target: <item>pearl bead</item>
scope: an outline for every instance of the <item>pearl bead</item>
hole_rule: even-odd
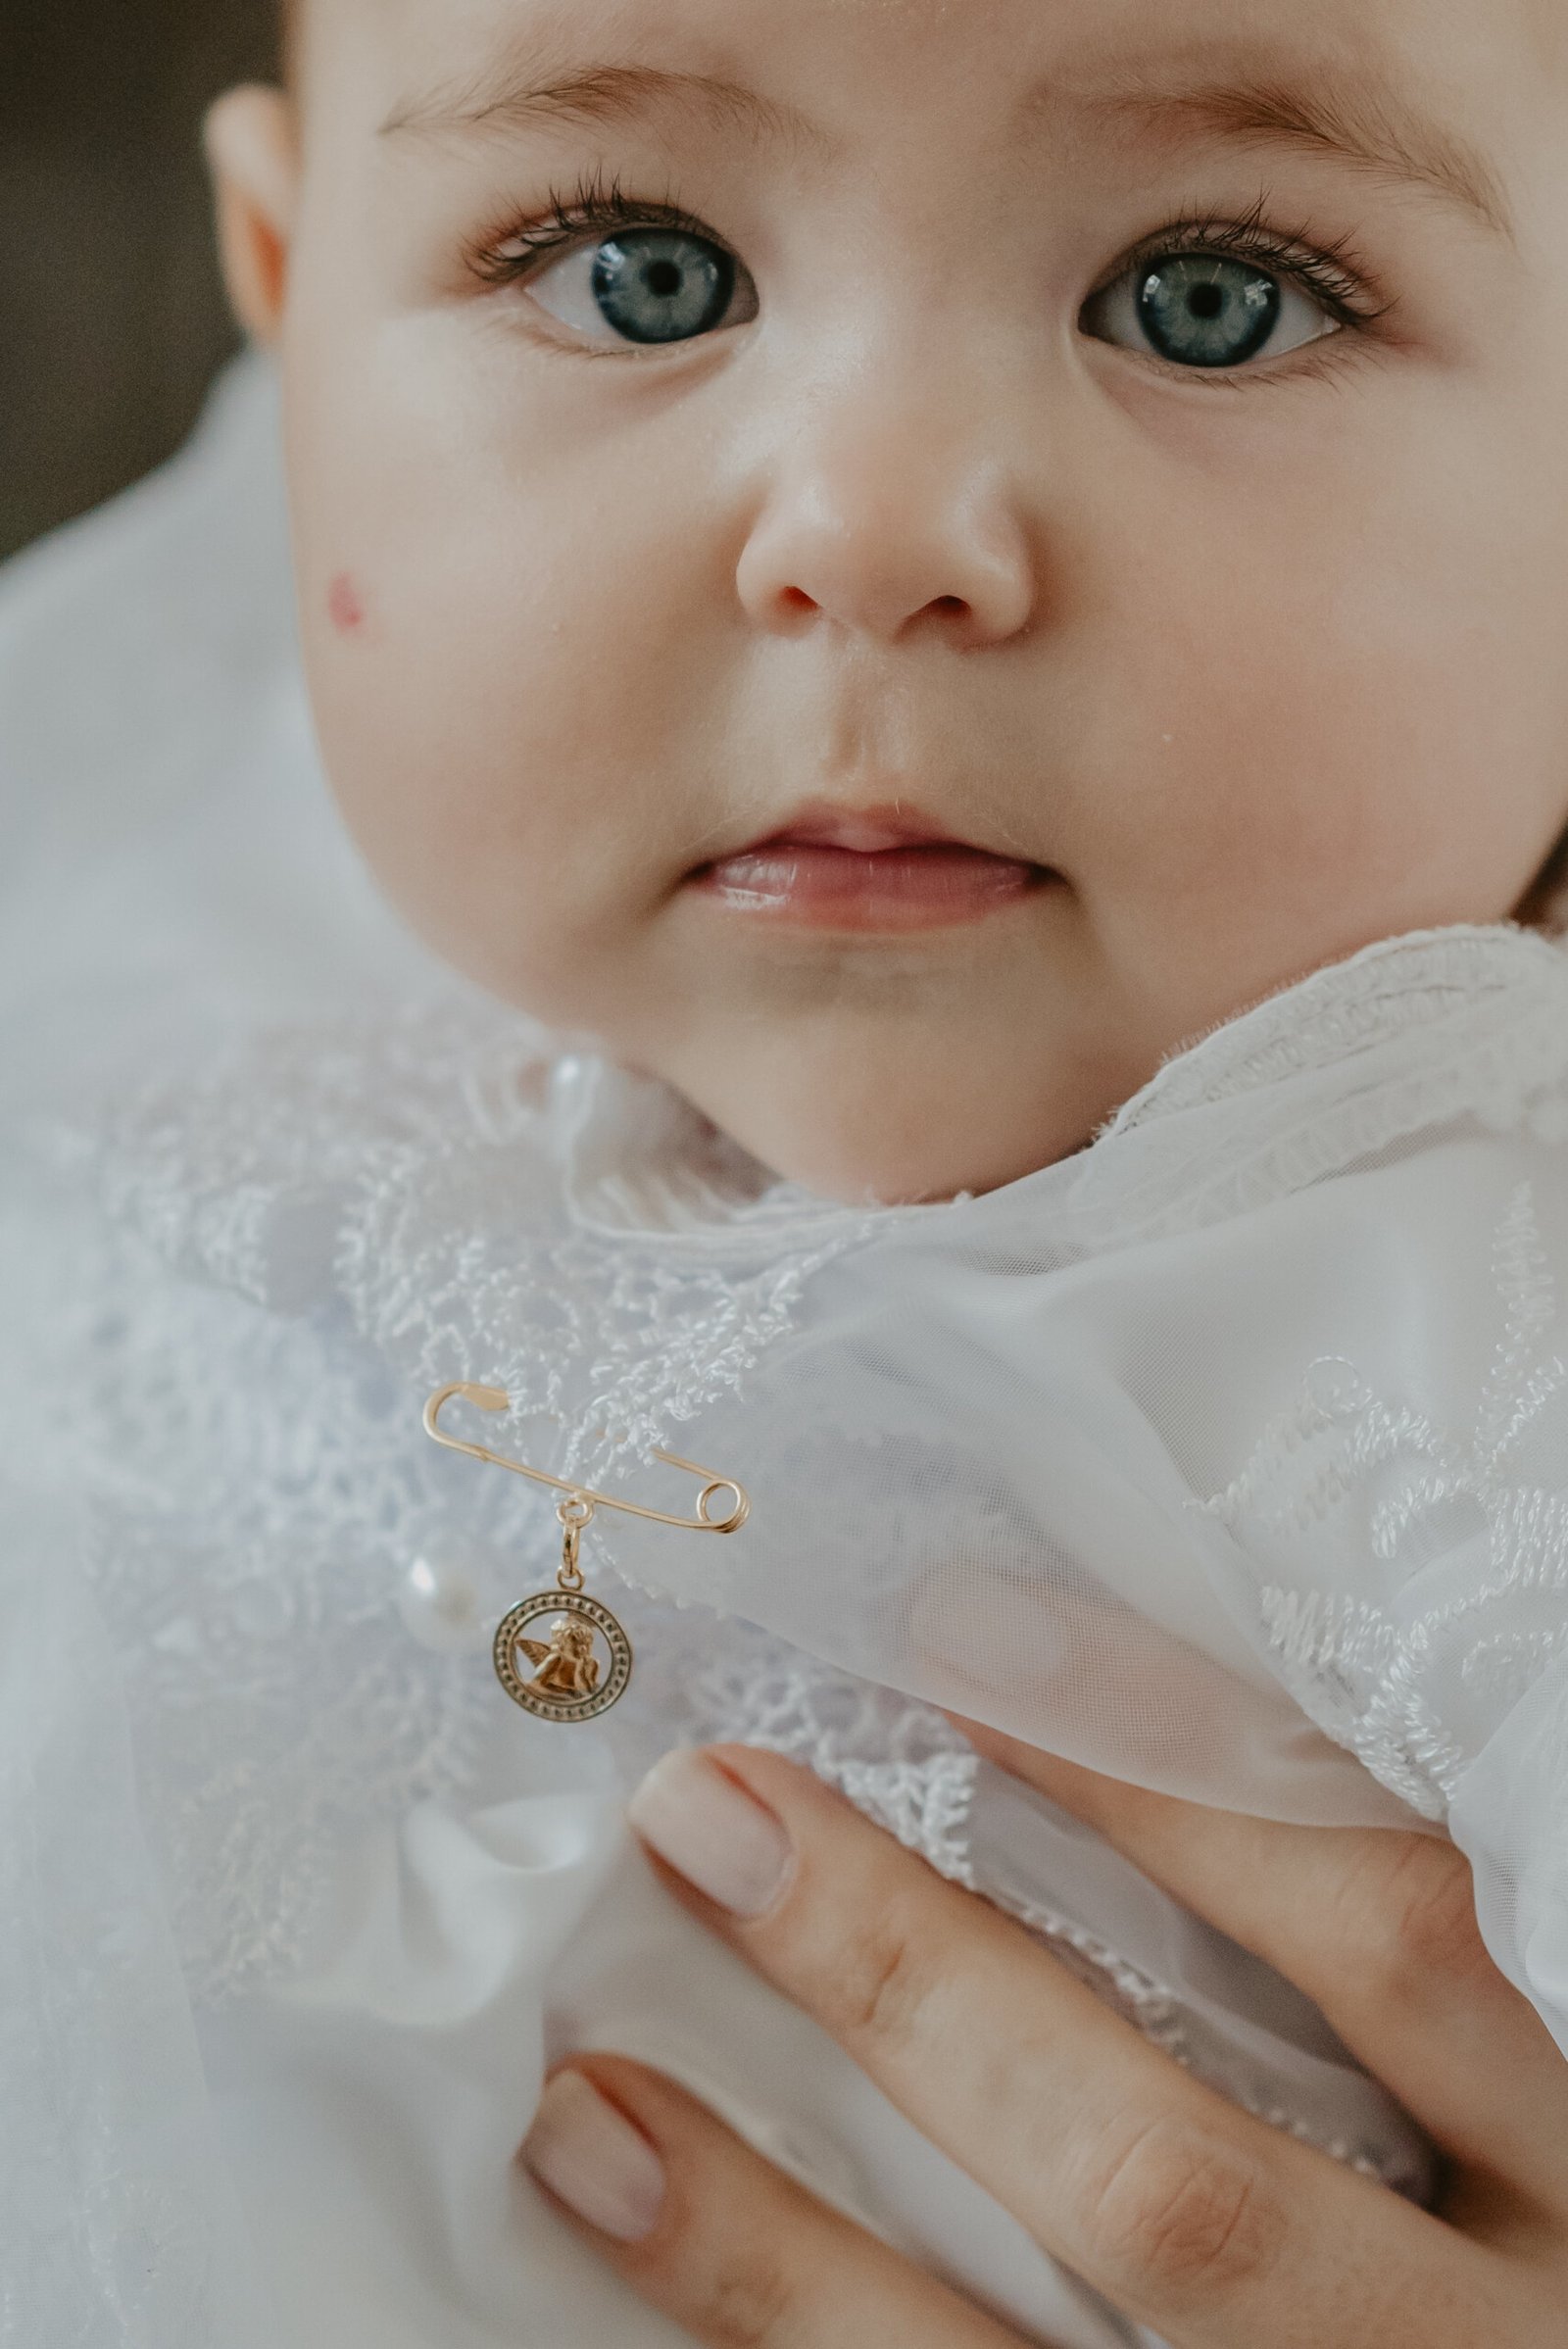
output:
[[[454,1655],[481,1652],[489,1641],[477,1587],[459,1555],[431,1546],[412,1562],[398,1594],[398,1609],[411,1636],[426,1649],[437,1654]]]

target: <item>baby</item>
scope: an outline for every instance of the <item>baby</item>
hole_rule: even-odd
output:
[[[925,1199],[1000,1186],[1077,1150],[1181,1042],[1325,961],[1395,932],[1514,913],[1563,829],[1568,717],[1558,680],[1568,567],[1561,397],[1568,320],[1546,290],[1563,181],[1557,11],[1416,6],[1318,19],[1310,45],[1275,8],[867,7],[398,8],[325,0],[296,26],[294,98],[240,92],[215,118],[226,253],[252,330],[281,342],[306,659],[329,775],[381,884],[438,951],[487,988],[668,1081],[768,1167],[842,1199]]]
[[[1007,1907],[1177,2056],[1281,2124],[1420,2194],[1423,2147],[1300,2000],[1044,1807],[979,1770],[940,1705],[1134,1780],[1275,1817],[1448,1826],[1469,1851],[1496,1954],[1561,2031],[1563,1908],[1550,1855],[1566,1482],[1553,1271],[1568,1259],[1568,962],[1551,939],[1568,803],[1567,25],[1545,0],[1331,0],[1306,19],[1273,0],[301,0],[287,89],[231,93],[210,126],[234,303],[279,360],[302,645],[324,765],[362,856],[416,934],[478,991],[353,1037],[307,1027],[129,1114],[98,1168],[119,1239],[63,1252],[87,1302],[50,1341],[58,1387],[92,1422],[55,1466],[39,1433],[24,1519],[92,1461],[81,1613],[37,1631],[37,1657],[74,1647],[74,1702],[128,1707],[114,1800],[144,1799],[119,1846],[136,1937],[165,2052],[159,2129],[185,2147],[149,2341],[465,2349],[672,2340],[589,2262],[513,2165],[549,2050],[593,2042],[676,2070],[775,2158],[1058,2349],[1140,2337],[1049,2262],[659,1891],[620,1831],[626,1770],[685,1738],[744,1735],[801,1753],[945,1870]],[[580,1488],[692,1518],[667,1444],[751,1495],[733,1537],[598,1519],[580,1563],[635,1637],[633,1692],[593,1728],[522,1717],[483,1669],[497,1617],[555,1567],[551,1502],[418,1437],[430,1389],[481,1378],[512,1399],[495,1450]],[[35,2252],[34,2338],[58,2337],[82,2266]],[[117,2077],[116,2122],[154,2171],[147,2083]],[[566,1678],[597,1702],[602,1668],[579,1639]]]

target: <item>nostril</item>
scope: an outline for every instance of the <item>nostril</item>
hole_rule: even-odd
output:
[[[963,599],[952,594],[935,598],[930,608],[938,612],[961,614],[966,613],[969,608]]]
[[[808,612],[816,609],[814,601],[808,594],[794,585],[785,588],[781,597],[781,602],[787,609],[797,612]]]

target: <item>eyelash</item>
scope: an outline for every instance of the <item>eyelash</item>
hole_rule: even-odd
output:
[[[1169,255],[1242,259],[1302,286],[1343,325],[1366,332],[1395,308],[1394,301],[1379,299],[1368,269],[1348,235],[1314,246],[1304,229],[1283,235],[1263,224],[1268,198],[1262,197],[1238,220],[1190,212],[1138,243],[1086,296],[1084,307],[1132,271]],[[500,287],[524,281],[544,261],[581,241],[586,234],[635,226],[662,226],[722,245],[706,223],[673,202],[627,197],[618,176],[607,181],[602,170],[580,179],[570,195],[551,187],[545,219],[504,228],[471,256],[469,268],[484,284]],[[1175,369],[1185,377],[1207,372],[1208,382],[1223,384],[1260,375],[1257,368],[1238,370]]]
[[[1378,299],[1369,269],[1348,235],[1333,239],[1324,247],[1312,244],[1305,227],[1283,235],[1263,224],[1268,198],[1262,197],[1238,220],[1222,220],[1209,215],[1188,214],[1141,241],[1092,290],[1085,305],[1131,272],[1172,253],[1202,257],[1243,259],[1304,286],[1344,325],[1369,328],[1393,310],[1394,301]]]
[[[545,220],[509,227],[489,240],[471,257],[470,267],[483,282],[497,286],[514,283],[532,273],[541,261],[580,241],[586,231],[610,232],[617,228],[660,226],[699,236],[709,243],[721,244],[708,224],[672,202],[627,198],[618,176],[607,183],[602,171],[580,180],[569,197],[553,187],[548,190]]]

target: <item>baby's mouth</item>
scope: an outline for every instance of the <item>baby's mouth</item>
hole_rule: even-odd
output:
[[[730,910],[799,926],[899,932],[969,922],[1020,901],[1054,877],[1045,866],[964,843],[903,805],[854,808],[831,807],[819,803],[802,809],[778,830],[693,871],[691,882]]]

